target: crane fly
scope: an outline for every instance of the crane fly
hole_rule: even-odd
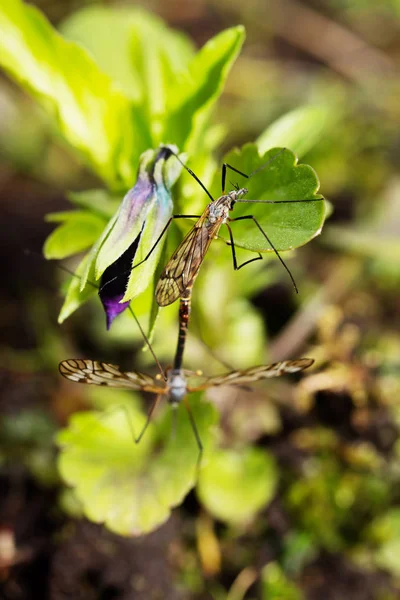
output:
[[[245,215],[234,218],[228,216],[236,203],[258,203],[271,204],[313,202],[324,202],[323,197],[306,199],[290,200],[248,200],[243,198],[248,192],[247,188],[236,185],[234,190],[225,193],[226,174],[228,169],[248,179],[265,168],[287,149],[283,148],[263,164],[248,175],[225,162],[222,167],[222,194],[219,198],[215,199],[194,172],[182,162],[178,155],[171,151],[174,156],[197,182],[208,196],[210,200],[202,215],[173,215],[168,221],[153,246],[145,257],[131,268],[136,268],[147,260],[155,249],[168,229],[173,219],[190,218],[197,218],[197,221],[184,238],[165,267],[156,286],[156,300],[159,306],[167,306],[185,295],[190,297],[190,290],[199,272],[202,263],[213,239],[217,238],[222,224],[227,226],[230,241],[226,243],[231,247],[234,270],[238,270],[250,263],[263,258],[261,254],[238,265],[233,234],[229,223],[244,220],[252,220],[267,242],[287,272],[297,293],[298,288],[290,270],[281,257],[277,249],[267,234],[253,215]],[[110,284],[117,276],[104,285]]]
[[[229,386],[241,386],[266,379],[299,372],[311,366],[315,360],[311,358],[302,358],[253,367],[242,370],[233,370],[223,374],[204,378],[200,385],[189,386],[186,378],[192,376],[201,377],[201,372],[194,373],[181,368],[190,312],[191,287],[185,291],[180,304],[178,342],[173,367],[164,371],[138,319],[129,305],[129,309],[159,369],[159,373],[155,376],[137,371],[123,371],[116,365],[92,359],[67,359],[59,362],[59,371],[61,375],[72,382],[145,392],[155,394],[155,398],[149,409],[144,425],[137,438],[132,430],[135,443],[139,443],[151,421],[152,416],[157,405],[162,398],[167,398],[169,404],[175,409],[183,400],[189,419],[199,451],[198,464],[201,459],[203,447],[199,433],[186,396],[191,392],[202,391],[212,387]]]
[[[148,412],[146,421],[138,437],[135,437],[135,442],[139,443],[149,424],[153,413],[160,399],[166,397],[170,405],[175,408],[183,401],[188,413],[199,451],[199,459],[201,458],[203,447],[200,436],[187,400],[187,394],[198,391],[202,391],[212,387],[229,386],[240,386],[283,375],[299,372],[311,366],[315,360],[308,358],[301,358],[294,360],[290,360],[228,372],[223,374],[204,378],[203,382],[199,385],[190,386],[187,382],[187,377],[192,376],[193,372],[173,368],[167,369],[164,380],[161,374],[154,376],[138,371],[122,371],[118,366],[100,361],[87,359],[69,359],[61,361],[59,365],[59,370],[62,376],[73,382],[153,393],[157,395]],[[201,376],[197,372],[196,377]]]

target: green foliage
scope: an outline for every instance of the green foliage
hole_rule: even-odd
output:
[[[88,211],[66,211],[68,212],[55,213],[47,215],[46,219],[48,222],[63,223],[53,231],[48,237],[44,246],[43,252],[47,259],[62,259],[80,252],[91,246],[96,240],[102,232],[104,225],[104,220],[99,216]]]
[[[367,537],[375,546],[373,554],[375,564],[381,568],[389,571],[397,577],[400,575],[399,555],[400,549],[400,510],[395,507],[386,513],[378,516],[371,524],[367,533]]]
[[[92,400],[103,412],[87,412],[74,414],[67,428],[58,433],[58,443],[61,448],[59,467],[63,480],[72,486],[86,516],[96,522],[104,522],[108,528],[122,535],[139,535],[152,530],[165,521],[173,507],[179,504],[198,479],[198,495],[205,507],[220,520],[239,525],[253,518],[260,509],[271,501],[277,485],[277,472],[273,457],[261,450],[249,447],[239,451],[217,449],[215,431],[217,416],[215,407],[201,400],[200,394],[191,394],[189,402],[205,451],[199,465],[199,450],[183,404],[177,409],[176,431],[172,422],[174,410],[166,406],[162,416],[150,424],[139,444],[135,444],[133,439],[141,430],[145,422],[145,417],[130,393],[114,390],[91,389]]]
[[[240,49],[244,39],[244,28],[240,26],[223,32],[208,42],[190,63],[187,71],[177,80],[168,97],[169,100],[164,133],[164,139],[171,141],[192,153],[200,150],[205,127],[212,107],[221,92],[228,73]]]
[[[196,480],[199,451],[184,406],[177,409],[175,434],[171,427],[172,409],[164,410],[163,419],[151,423],[139,444],[134,444],[133,433],[137,436],[146,419],[129,393],[114,390],[112,407],[102,413],[87,412],[74,414],[68,428],[59,433],[58,442],[62,449],[58,465],[63,478],[68,484],[72,485],[87,517],[96,522],[104,522],[108,528],[122,535],[139,535],[154,529],[167,519],[172,508],[180,503]],[[207,450],[204,460],[207,461],[213,446],[213,429],[216,422],[216,411],[210,404],[201,402],[199,395],[191,395],[190,404],[199,432]]]
[[[203,504],[213,516],[223,521],[235,524],[242,524],[253,518],[257,511],[270,502],[276,489],[277,481],[277,471],[273,457],[261,449],[253,448],[245,448],[240,450],[220,450],[214,453],[211,460],[201,471],[198,486],[198,494]]]
[[[45,412],[38,410],[25,410],[15,414],[3,417],[0,422],[0,437],[2,442],[1,446],[0,459],[1,464],[18,460],[23,464],[42,485],[54,485],[58,480],[58,475],[56,469],[54,451],[52,445],[54,436],[56,432],[56,425]]]
[[[287,494],[287,505],[289,509],[296,517],[298,523],[302,529],[313,542],[313,547],[321,547],[332,552],[340,551],[345,546],[344,533],[352,531],[356,534],[369,523],[369,518],[388,504],[389,487],[384,478],[370,472],[360,473],[341,468],[338,462],[331,455],[314,460],[313,465],[313,470],[300,480],[293,482]],[[359,522],[355,520],[354,514],[358,514]]]
[[[169,29],[163,21],[152,14],[131,6],[121,6],[111,7],[95,5],[85,7],[69,16],[60,26],[62,34],[69,39],[82,45],[94,55],[99,66],[109,77],[117,82],[126,95],[145,107],[150,122],[165,112],[171,77],[186,68],[195,51],[192,43],[187,37],[176,30]]]
[[[262,600],[303,600],[304,596],[298,589],[286,576],[277,562],[271,562],[262,569]]]
[[[121,32],[119,56],[125,54],[121,63],[123,74],[119,71],[111,75],[106,74],[80,45],[66,40],[53,30],[41,13],[17,0],[11,0],[0,9],[0,25],[4,33],[0,41],[0,64],[24,87],[37,98],[38,102],[54,115],[59,131],[66,141],[84,156],[88,164],[111,188],[128,189],[133,181],[139,156],[144,150],[157,146],[160,142],[176,141],[182,148],[193,147],[220,92],[231,65],[241,46],[244,36],[243,28],[236,27],[221,34],[207,44],[186,68],[179,56],[181,50],[188,47],[181,35],[170,32],[161,22],[144,13],[137,19],[138,11],[127,9],[110,14],[109,9],[87,9],[75,15],[73,25],[65,26],[66,30],[81,31],[91,19],[93,10],[98,27],[96,35],[101,36],[101,27],[115,26],[115,38]],[[134,86],[133,82],[141,81],[135,98],[124,93],[120,84],[121,78],[125,83],[124,88],[131,92]],[[101,49],[98,36],[92,47],[92,51]],[[128,63],[137,65],[128,78]],[[165,103],[159,106],[162,89]]]
[[[336,106],[332,105],[305,105],[287,113],[268,126],[266,130],[257,138],[257,145],[260,153],[264,153],[271,148],[284,145],[290,147],[298,156],[302,156],[310,150],[325,136],[336,126],[340,118],[340,111]]]
[[[61,134],[66,141],[84,156],[89,165],[110,185],[115,186],[133,179],[132,167],[138,159],[140,148],[151,146],[151,140],[144,126],[140,107],[130,102],[107,75],[100,70],[94,61],[83,48],[65,40],[55,32],[43,15],[35,8],[17,0],[11,0],[0,7],[0,26],[3,33],[0,42],[0,64],[53,115]],[[121,129],[125,133],[122,141],[120,133]]]

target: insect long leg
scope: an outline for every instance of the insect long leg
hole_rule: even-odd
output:
[[[194,434],[199,451],[199,453],[197,463],[197,471],[198,471],[202,456],[203,452],[203,446],[191,409],[188,401],[186,397],[184,399],[184,404],[188,414],[190,423]]]
[[[228,223],[224,223],[228,229],[230,238],[230,242],[226,242],[231,248],[232,253],[233,263],[234,270],[238,270],[248,264],[258,260],[262,260],[262,256],[261,253],[258,253],[258,256],[254,258],[248,260],[238,266],[237,262],[235,246],[232,231]]]
[[[141,325],[139,320],[133,310],[131,306],[129,304],[129,310],[133,317],[151,353],[157,365],[161,375],[165,382],[167,379],[167,377],[164,370],[161,365],[158,358],[155,353],[152,346]]]
[[[238,199],[234,202],[237,203],[250,203],[255,204],[253,203],[274,204],[294,203],[313,202],[319,202],[324,201],[323,197],[319,198],[302,199],[284,200],[262,200],[242,199]]]
[[[197,182],[205,192],[211,200],[211,201],[215,201],[213,197],[206,187],[201,181],[197,175],[186,165],[185,165],[177,154],[171,151],[171,154],[173,154],[185,169]]]
[[[146,421],[138,437],[136,438],[135,439],[135,443],[139,443],[148,427],[151,421],[152,416],[157,405],[163,394],[158,394],[150,407],[150,408],[147,415]]]
[[[248,179],[261,170],[262,170],[277,158],[280,154],[286,150],[286,148],[283,148],[278,152],[265,163],[253,171],[249,174],[246,174],[225,162],[222,167],[222,190],[224,194],[225,189],[226,173],[227,169],[229,169],[244,177]]]
[[[285,263],[281,257],[278,251],[275,247],[272,242],[256,219],[253,215],[244,215],[230,220],[231,222],[252,219],[256,225],[269,244],[281,263],[288,273],[295,289],[296,293],[298,293],[298,289],[294,279],[290,270]]]

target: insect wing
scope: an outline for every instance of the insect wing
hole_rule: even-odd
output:
[[[179,298],[183,293],[193,282],[197,275],[205,255],[215,234],[214,227],[208,228],[204,224],[207,215],[205,213],[187,234],[167,264],[159,279],[156,289],[156,300],[159,306],[167,306]]]
[[[94,360],[86,359],[68,359],[60,362],[59,367],[59,371],[63,376],[71,381],[93,385],[113,387],[123,389],[140,390],[158,393],[163,390],[157,385],[157,381],[147,374],[139,372],[122,372],[118,366]]]
[[[197,387],[189,388],[189,391],[196,391],[205,389],[212,387],[226,385],[242,385],[259,381],[265,379],[284,375],[301,371],[307,368],[313,364],[314,360],[307,358],[300,358],[300,359],[284,361],[268,365],[264,365],[253,367],[243,370],[234,371],[218,376],[207,378],[203,384]]]

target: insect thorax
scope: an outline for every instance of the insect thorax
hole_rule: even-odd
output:
[[[212,224],[218,221],[225,223],[229,216],[229,212],[233,207],[234,203],[240,198],[247,194],[248,190],[245,188],[240,188],[232,191],[227,194],[220,197],[216,200],[208,205],[208,211],[209,209],[208,221]]]
[[[186,380],[180,369],[170,369],[167,375],[167,384],[169,389],[169,393],[168,402],[173,405],[179,404],[183,400],[187,394],[187,385]]]

